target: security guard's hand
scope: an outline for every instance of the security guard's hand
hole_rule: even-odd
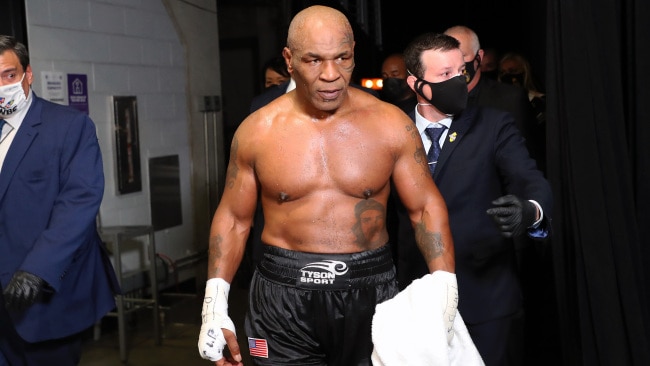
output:
[[[23,310],[32,305],[42,292],[44,287],[46,286],[46,282],[39,277],[30,273],[22,271],[17,271],[3,292],[6,308],[14,310]]]
[[[531,202],[527,200],[522,200],[514,195],[506,195],[495,200],[491,203],[496,206],[487,210],[487,214],[492,217],[504,237],[509,238],[518,236],[524,233],[536,221],[537,215],[537,207]]]

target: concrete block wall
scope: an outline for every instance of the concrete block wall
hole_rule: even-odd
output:
[[[191,155],[187,105],[185,52],[169,15],[161,0],[25,0],[28,41],[34,77],[33,90],[43,97],[41,71],[53,71],[68,74],[86,74],[88,79],[89,113],[96,125],[103,156],[106,185],[100,216],[102,225],[151,225],[148,171],[149,158],[170,155],[179,155],[183,225],[156,232],[157,251],[175,259],[194,254],[194,229],[191,190]],[[142,191],[118,195],[116,178],[113,96],[137,96]],[[141,258],[133,258],[134,264],[141,262]]]

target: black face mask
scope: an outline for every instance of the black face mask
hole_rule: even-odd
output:
[[[472,61],[468,62],[465,63],[466,67],[464,73],[464,75],[466,79],[466,83],[470,83],[471,81],[474,77],[476,73],[477,68],[479,68],[481,63],[481,60],[479,55],[477,51],[477,53],[475,57]],[[478,59],[478,64],[475,69],[474,65],[474,62],[477,61]]]
[[[522,87],[524,87],[524,74],[522,73],[515,73],[511,74],[504,74],[499,77],[500,81],[504,83],[510,84]]]
[[[460,75],[442,82],[434,83],[418,78],[417,79],[414,86],[418,94],[442,113],[449,116],[458,114],[466,108],[468,96],[468,93],[465,75]],[[427,98],[423,91],[426,85],[431,91],[431,98]]]
[[[380,94],[383,100],[390,103],[395,103],[407,98],[411,92],[410,88],[407,83],[405,79],[395,78],[384,78],[383,81],[383,85]]]

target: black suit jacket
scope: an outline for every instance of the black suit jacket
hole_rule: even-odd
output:
[[[538,162],[538,166],[543,166],[545,149],[543,145],[545,141],[537,136],[538,133],[537,120],[526,90],[516,86],[502,83],[492,79],[481,77],[476,85],[469,94],[468,105],[475,106],[491,107],[509,112],[513,115],[515,122],[526,142],[530,155]]]
[[[548,225],[552,199],[550,186],[529,155],[522,138],[510,114],[490,108],[470,107],[454,118],[442,148],[433,178],[447,204],[451,231],[455,247],[456,271],[459,289],[459,310],[467,324],[474,324],[498,318],[518,311],[521,306],[521,291],[516,272],[515,254],[512,240],[504,238],[486,211],[494,199],[509,193],[514,194],[523,199],[533,199],[541,205],[545,218],[541,225]],[[396,196],[391,195],[395,206],[397,229],[389,230],[397,239],[398,252],[397,271],[401,289],[406,287],[411,281],[428,273],[427,267],[416,245],[412,227],[404,207]],[[414,111],[409,116],[415,121]],[[396,222],[389,217],[389,224]]]

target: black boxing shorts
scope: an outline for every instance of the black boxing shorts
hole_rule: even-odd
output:
[[[265,245],[263,257],[252,278],[249,296],[249,307],[246,318],[245,327],[251,356],[255,365],[335,365],[346,366],[371,365],[370,357],[373,349],[371,337],[371,324],[376,305],[396,295],[398,291],[390,244],[377,249],[353,254],[325,254],[297,252]]]

